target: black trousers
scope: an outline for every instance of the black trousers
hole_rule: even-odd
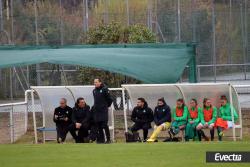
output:
[[[95,125],[97,129],[98,132],[97,137],[97,142],[100,143],[104,143],[105,141],[105,136],[106,134],[106,140],[109,141],[110,141],[110,133],[108,123],[108,121],[99,121],[101,122],[96,122]],[[105,130],[105,135],[104,136],[104,132]]]
[[[61,142],[64,142],[66,138],[68,131],[68,125],[62,124],[58,124],[56,125],[57,137],[57,142],[59,143],[61,139]]]
[[[90,133],[89,134],[89,139],[92,141],[96,141],[98,136],[98,129],[94,123],[91,123],[89,129]]]
[[[73,133],[74,133],[75,137],[74,138],[76,143],[83,143],[85,142],[85,138],[87,138],[89,134],[88,129],[88,128],[82,126],[78,129],[76,128],[74,123],[69,126],[69,130]],[[76,133],[77,132],[79,133]]]
[[[143,130],[143,136],[144,140],[146,140],[148,135],[148,129],[152,128],[151,127],[151,124],[149,123],[136,123],[131,127],[131,131],[134,132],[136,132],[141,129]]]
[[[59,139],[60,138],[62,142],[64,142],[66,138],[68,132],[72,133],[71,134],[74,139],[76,138],[76,134],[75,131],[70,129],[71,124],[67,123],[59,123],[61,124],[56,124],[57,140],[59,142],[60,142]]]

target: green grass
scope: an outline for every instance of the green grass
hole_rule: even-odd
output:
[[[82,166],[89,167],[153,167],[198,166],[250,166],[247,164],[206,164],[205,159],[205,151],[250,151],[250,142],[209,142],[205,143],[191,142],[189,143],[135,143],[129,144],[123,143],[106,145],[94,144],[50,144],[28,145],[21,144],[5,145],[0,145],[0,167],[42,167],[80,167]]]

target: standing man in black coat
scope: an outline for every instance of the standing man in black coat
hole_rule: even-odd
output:
[[[65,98],[61,98],[60,101],[60,106],[56,108],[55,107],[54,113],[53,120],[56,124],[57,138],[57,142],[59,143],[63,143],[65,141],[68,131],[70,124],[72,123],[71,118],[72,112],[72,108],[68,106],[67,105],[67,100]],[[73,138],[76,138],[76,135],[74,131],[70,131],[71,134]]]
[[[110,133],[108,123],[108,109],[111,105],[112,103],[112,99],[110,95],[109,90],[102,82],[99,78],[95,79],[94,80],[95,89],[93,90],[94,102],[93,111],[93,115],[94,121],[98,130],[98,134],[97,141],[99,143],[110,143],[111,142],[110,137]],[[105,131],[106,137],[106,142],[105,141],[104,133],[103,130]]]
[[[137,106],[133,109],[131,119],[134,123],[134,124],[131,128],[131,130],[133,133],[136,132],[141,129],[143,130],[143,134],[144,142],[146,141],[148,134],[148,129],[152,128],[151,127],[151,122],[154,120],[153,113],[152,109],[148,107],[148,105],[144,98],[138,98],[137,101]]]

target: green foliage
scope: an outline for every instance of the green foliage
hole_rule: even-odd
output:
[[[135,25],[130,26],[126,28],[125,27],[124,34],[124,41],[126,41],[128,43],[151,43],[156,42],[156,38],[155,34],[151,31],[145,26],[141,24],[137,24]]]
[[[90,29],[87,35],[87,43],[92,44],[100,44],[107,43],[105,44],[119,43],[121,36],[123,30],[121,25],[117,23],[113,23],[112,21],[112,23],[105,25],[107,24],[100,24],[97,26]]]
[[[44,17],[42,17],[40,22],[43,23],[39,28],[38,32],[40,41],[40,43],[44,44],[55,45],[59,43],[60,39],[60,30],[59,23],[55,22],[57,21],[52,19],[54,18]]]
[[[91,28],[87,34],[87,43],[90,44],[104,44],[125,43],[149,43],[156,42],[156,35],[145,26],[140,24],[132,25],[127,27],[123,27],[120,23],[114,22],[109,23],[111,24],[104,24],[102,23],[95,27]]]
[[[124,27],[120,24],[116,22],[112,22],[109,24],[105,24],[101,23],[97,26],[90,29],[87,34],[87,43],[90,44],[104,44],[127,43],[151,43],[156,41],[156,37],[154,33],[147,28],[146,26],[139,24],[133,25],[126,27]],[[120,84],[125,83],[139,83],[141,82],[137,80],[129,77],[124,77],[124,76],[120,74],[116,74],[109,72],[97,69],[86,67],[80,67],[79,72],[78,78],[79,82],[86,84],[84,85],[91,84],[92,84],[94,78],[101,78],[107,85],[115,87],[120,87]]]

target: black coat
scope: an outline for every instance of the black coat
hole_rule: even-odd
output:
[[[154,117],[153,118],[153,113],[152,109],[147,106],[146,104],[143,108],[139,107],[135,107],[132,112],[131,119],[134,122],[138,124],[151,123],[153,121]]]
[[[75,123],[81,123],[82,125],[83,126],[87,128],[89,126],[90,118],[90,108],[87,104],[84,108],[80,108],[76,107],[73,108],[72,117],[72,122]]]
[[[171,111],[170,107],[166,104],[162,106],[159,106],[155,107],[154,114],[154,121],[157,126],[158,126],[165,122],[171,122]]]
[[[57,125],[63,125],[63,124],[67,125],[71,123],[72,109],[71,107],[67,106],[64,108],[59,107],[55,108],[54,113],[53,120],[56,124]],[[59,116],[57,117],[59,118],[55,119],[55,115]],[[63,120],[66,118],[68,118],[68,121]]]
[[[108,121],[108,109],[111,105],[112,103],[112,99],[110,95],[109,90],[106,86],[102,85],[100,86],[102,87],[96,88],[93,90],[94,104],[93,109],[94,113],[93,114],[94,120],[95,122]]]

